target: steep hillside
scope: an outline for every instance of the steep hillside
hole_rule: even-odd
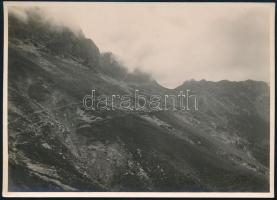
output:
[[[148,75],[139,71],[130,74],[110,53],[101,53],[92,40],[88,39],[82,34],[78,34],[65,27],[57,27],[42,19],[37,12],[30,12],[27,21],[22,21],[13,15],[9,15],[8,112],[9,156],[9,191],[16,191],[178,191],[255,191],[260,192],[269,190],[269,88],[266,83],[253,81],[234,82],[226,81],[215,82],[203,81],[189,81],[173,90],[161,86]],[[128,111],[118,108],[108,111],[89,111],[84,109],[82,102],[84,96],[91,93],[91,89],[96,89],[97,95],[132,94],[138,89],[146,96],[153,94],[163,95],[168,94],[175,94],[179,91],[188,89],[199,97],[199,110],[153,111],[148,109],[141,111]]]

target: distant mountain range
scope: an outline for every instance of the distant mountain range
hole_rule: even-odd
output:
[[[9,181],[9,191],[137,191],[188,192],[204,191],[213,192],[264,192],[269,190],[269,88],[268,83],[250,80],[235,82],[225,80],[217,82],[205,81],[186,81],[175,89],[168,89],[161,86],[149,75],[138,70],[131,73],[118,61],[112,53],[101,53],[93,41],[85,37],[82,32],[73,31],[65,26],[58,26],[48,21],[36,10],[27,10],[27,20],[19,19],[15,14],[9,13],[8,86]],[[130,112],[119,109],[114,111],[88,111],[83,108],[82,99],[86,94],[90,94],[92,89],[97,89],[98,95],[131,94],[137,89],[147,96],[152,94],[165,95],[175,94],[179,91],[189,89],[199,97],[199,109],[187,111],[154,111]]]

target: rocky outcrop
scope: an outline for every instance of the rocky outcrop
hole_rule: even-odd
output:
[[[9,12],[9,34],[10,40],[18,40],[35,45],[39,49],[50,53],[53,55],[60,56],[66,58],[71,58],[79,62],[92,69],[98,69],[99,67],[100,52],[98,48],[92,40],[85,37],[81,30],[77,31],[72,30],[66,26],[55,25],[47,20],[47,17],[40,15],[40,10],[34,9],[26,11],[26,19],[22,20],[18,18],[15,14]]]
[[[52,25],[38,23],[37,19],[32,21],[21,21],[9,15],[9,36],[8,97],[9,176],[9,191],[131,191],[194,192],[198,191],[217,192],[263,192],[269,190],[269,122],[268,118],[269,108],[269,88],[266,83],[254,81],[231,82],[189,81],[173,90],[164,88],[154,81],[146,74],[138,71],[130,73],[109,54],[101,54],[92,41],[65,28],[53,29]],[[112,111],[86,111],[82,104],[82,98],[96,88],[98,95],[133,94],[135,89],[139,89],[140,93],[148,97],[152,94],[175,94],[179,91],[188,89],[199,97],[199,109],[195,111],[157,111],[145,110],[141,112],[130,112],[117,108]],[[36,31],[29,29],[31,24]],[[98,69],[96,74],[93,69]]]

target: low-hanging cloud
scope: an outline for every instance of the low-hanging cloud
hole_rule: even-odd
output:
[[[138,68],[152,74],[153,78],[166,87],[174,88],[186,80],[191,79],[205,79],[215,81],[225,79],[238,81],[248,79],[261,80],[269,82],[270,43],[269,38],[272,6],[263,4],[211,4],[189,3],[121,3],[57,4],[43,6],[45,11],[55,20],[73,27],[80,27],[87,37],[91,38],[98,46],[101,51],[111,51],[131,70]]]

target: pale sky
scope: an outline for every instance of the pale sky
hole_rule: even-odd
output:
[[[215,81],[226,79],[235,81],[248,79],[269,81],[270,57],[270,28],[273,28],[272,23],[273,4],[226,3],[222,4],[207,3],[99,3],[63,4],[54,3],[43,8],[54,19],[73,27],[80,27],[86,36],[94,41],[99,48],[101,52],[109,51],[114,53],[130,70],[137,68],[150,73],[161,84],[166,87],[173,88],[181,84],[186,80],[192,79],[199,80],[203,79]]]

